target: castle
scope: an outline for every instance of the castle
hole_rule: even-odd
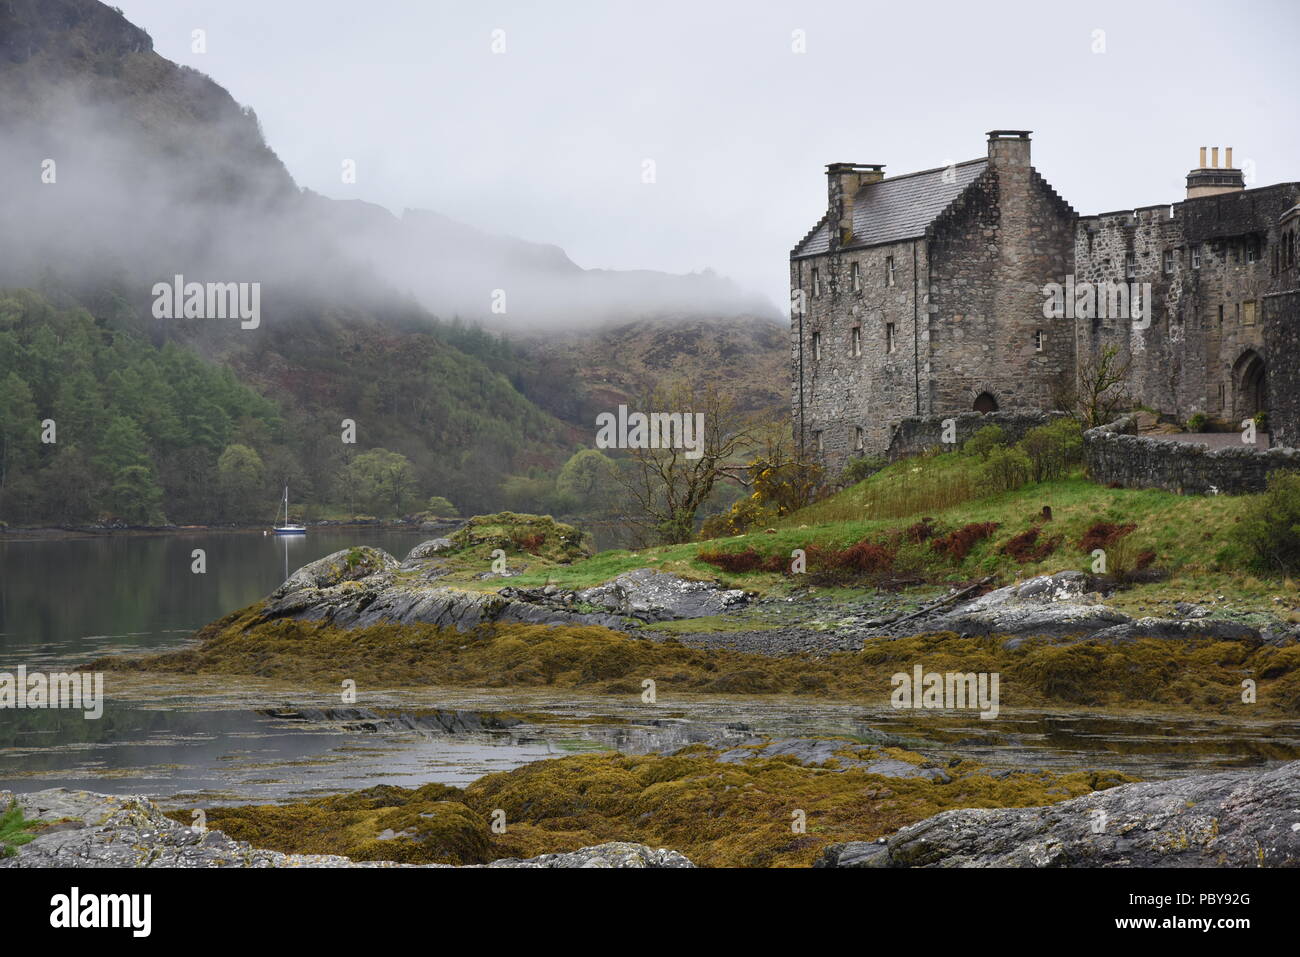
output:
[[[798,442],[834,473],[855,456],[883,454],[903,417],[978,411],[1046,410],[1059,406],[1079,371],[1113,345],[1129,370],[1127,390],[1135,403],[1186,421],[1197,414],[1226,428],[1264,412],[1274,445],[1300,446],[1300,182],[1248,189],[1229,148],[1220,167],[1218,147],[1188,174],[1183,202],[1080,217],[1031,165],[1029,131],[990,131],[987,156],[937,169],[887,178],[881,165],[834,163],[827,167],[829,204],[825,215],[791,252],[793,414]],[[1124,293],[1121,309],[1074,308],[1073,290],[1090,285]],[[1045,307],[1052,285],[1068,290],[1065,315]]]

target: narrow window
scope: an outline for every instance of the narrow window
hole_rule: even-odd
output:
[[[1175,259],[1175,255],[1173,250],[1167,250],[1164,252],[1163,265],[1163,269],[1166,274],[1172,273],[1174,269]]]
[[[853,291],[857,292],[861,290],[859,265],[856,261],[851,264],[851,286]]]
[[[1259,258],[1258,238],[1252,237],[1247,241],[1246,256],[1248,264],[1253,264],[1257,262]]]
[[[1219,383],[1218,388],[1218,406],[1219,410],[1223,410],[1225,403],[1225,387],[1223,383]]]
[[[886,353],[894,353],[896,346],[896,324],[891,322],[886,324]]]
[[[819,361],[821,357],[821,332],[812,332],[812,351],[814,361]]]
[[[886,259],[885,282],[886,286],[891,287],[895,285],[895,276],[894,257],[889,255]]]
[[[812,273],[813,297],[819,299],[821,292],[819,269],[813,266]]]
[[[861,326],[853,326],[851,332],[851,355],[855,357],[861,356]]]
[[[1044,337],[1042,330],[1036,330],[1034,334],[1035,349],[1040,352],[1043,351]]]
[[[855,426],[855,450],[861,451],[864,447],[864,432],[862,426]]]
[[[1133,252],[1126,253],[1125,268],[1126,279],[1134,279],[1136,276],[1136,258]]]
[[[1192,269],[1196,270],[1201,268],[1201,244],[1193,244],[1190,248],[1190,265]]]
[[[1218,322],[1219,326],[1222,326],[1224,319],[1224,305],[1220,304],[1218,307]]]
[[[815,442],[815,446],[818,453],[822,453],[824,451],[823,438],[823,432],[819,430],[814,431]]]

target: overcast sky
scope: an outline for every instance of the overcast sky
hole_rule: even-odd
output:
[[[835,161],[884,163],[892,176],[984,155],[986,130],[1032,129],[1034,166],[1082,214],[1180,200],[1199,146],[1234,146],[1236,165],[1253,160],[1259,185],[1300,178],[1300,124],[1296,123],[1300,5],[1293,0],[1084,3],[912,2],[716,0],[493,2],[461,0],[115,0],[130,20],[149,31],[159,54],[206,72],[257,113],[268,141],[300,184],[333,197],[366,199],[393,209],[428,208],[492,231],[561,245],[580,266],[684,272],[710,267],[783,303],[788,252],[825,210],[824,164]],[[356,160],[357,184],[341,183],[342,160]],[[206,30],[206,53],[191,51],[194,29]],[[492,52],[495,30],[504,31],[505,53]],[[656,183],[642,183],[646,159],[653,161]],[[793,52],[801,30],[807,52]]]

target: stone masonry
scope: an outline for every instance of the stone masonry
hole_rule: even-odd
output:
[[[1300,269],[1295,244],[1300,231],[1300,182],[1246,190],[1240,169],[1218,165],[1218,150],[1187,177],[1187,200],[1170,204],[1080,218],[1031,166],[1028,131],[994,131],[988,134],[988,157],[888,179],[881,166],[840,163],[828,165],[828,211],[792,252],[792,402],[796,434],[833,474],[856,455],[885,455],[903,419],[967,412],[1042,411],[1062,407],[1081,365],[1094,363],[1110,347],[1129,368],[1127,387],[1135,403],[1186,420],[1197,414],[1223,428],[1237,428],[1244,417],[1265,415],[1275,445],[1300,442],[1300,343]],[[1138,311],[1111,317],[1071,310],[1065,317],[1049,316],[1046,289],[1067,284],[1150,284],[1151,295]]]

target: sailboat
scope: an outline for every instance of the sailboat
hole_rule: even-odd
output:
[[[276,525],[273,530],[275,535],[306,535],[306,527],[301,524],[297,524],[289,522],[289,502],[288,487],[286,483],[284,490],[283,506],[284,512],[284,523]],[[277,521],[280,515],[277,511]]]

